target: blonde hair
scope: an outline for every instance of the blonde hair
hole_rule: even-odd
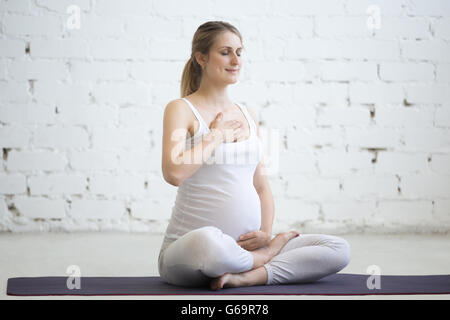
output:
[[[198,27],[193,37],[192,43],[191,56],[185,65],[182,75],[181,82],[181,97],[184,97],[198,90],[202,75],[202,68],[197,61],[194,54],[197,52],[207,55],[209,52],[217,36],[224,32],[228,31],[232,32],[238,36],[242,43],[242,37],[238,29],[226,22],[220,21],[208,21]]]

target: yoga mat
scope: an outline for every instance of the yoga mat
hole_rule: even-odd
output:
[[[211,290],[207,287],[199,287],[193,288],[176,286],[165,283],[160,277],[80,277],[80,289],[69,289],[67,285],[68,277],[20,277],[8,279],[7,290],[7,295],[28,296],[61,295],[397,295],[420,294],[450,294],[450,275],[380,275],[379,288],[369,289],[367,284],[370,276],[370,283],[374,284],[373,275],[340,273],[325,277],[315,282],[299,284],[271,285],[254,286],[233,288],[225,288],[215,291]],[[75,280],[69,283],[76,284]]]

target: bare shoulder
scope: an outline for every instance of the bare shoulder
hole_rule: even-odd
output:
[[[180,99],[176,99],[172,100],[166,105],[165,110],[166,113],[171,113],[169,114],[176,113],[186,113],[186,106],[185,102]]]
[[[164,116],[167,120],[171,121],[184,122],[189,122],[191,117],[190,118],[189,106],[181,99],[174,99],[169,102],[166,106],[164,112]]]
[[[192,123],[193,121],[191,113],[187,104],[181,99],[174,99],[167,104],[165,108],[163,117],[164,127],[171,131],[178,128],[183,128],[191,132]]]

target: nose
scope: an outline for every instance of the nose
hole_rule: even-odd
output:
[[[239,58],[236,53],[233,53],[232,56],[231,60],[234,65],[238,65],[239,63]]]

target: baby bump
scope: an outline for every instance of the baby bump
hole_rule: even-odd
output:
[[[254,189],[246,191],[238,190],[226,196],[219,197],[215,194],[204,194],[200,197],[192,196],[185,203],[179,213],[184,216],[181,220],[186,224],[185,228],[191,230],[205,226],[215,226],[236,240],[241,234],[260,229],[261,222],[261,206],[259,196]]]
[[[219,223],[219,228],[221,227],[224,232],[228,234],[236,240],[241,235],[248,232],[260,229],[261,223],[261,206],[259,197],[254,189],[253,190],[236,196],[230,201],[223,204],[223,211],[217,211],[217,221],[224,221],[221,226]]]

